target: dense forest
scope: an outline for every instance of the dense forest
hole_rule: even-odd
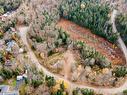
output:
[[[100,4],[101,0],[79,0],[81,1],[75,0],[67,0],[63,1],[60,7],[61,17],[63,17],[72,21],[76,23],[77,24],[89,29],[95,34],[96,34],[105,38],[109,41],[113,43],[115,43],[117,39],[117,34],[112,33],[112,22],[111,24],[110,20],[112,9],[109,5],[109,3],[106,3]],[[121,16],[119,16],[117,20],[118,30],[125,41],[126,42],[127,35],[126,37],[127,31],[126,33],[127,28],[126,23],[126,19],[127,17],[123,16],[122,15],[122,19]],[[121,30],[123,31],[120,31]]]

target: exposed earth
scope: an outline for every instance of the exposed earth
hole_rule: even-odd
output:
[[[77,39],[81,41],[83,41],[90,46],[96,48],[96,50],[100,52],[100,53],[104,55],[114,64],[125,64],[125,59],[122,52],[119,47],[118,47],[114,44],[109,43],[108,41],[103,38],[98,36],[91,33],[90,30],[83,28],[67,20],[63,19],[61,19],[57,25],[66,31],[67,31],[68,34],[70,34],[71,38],[75,39],[73,40]]]

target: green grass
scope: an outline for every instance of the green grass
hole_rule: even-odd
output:
[[[12,83],[12,86],[16,86],[16,79],[14,79]]]

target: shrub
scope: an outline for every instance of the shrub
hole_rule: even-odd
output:
[[[4,53],[0,52],[0,63],[4,69],[5,62],[5,59],[3,54]]]
[[[11,69],[10,70],[8,69],[4,68],[0,71],[0,75],[5,79],[9,79],[15,77],[16,78],[21,72],[22,71],[18,68],[14,69],[15,70]]]
[[[38,43],[42,43],[44,41],[41,37],[37,36],[35,38]]]
[[[123,94],[126,95],[127,95],[127,89],[125,90],[123,90]]]
[[[99,58],[96,59],[96,64],[101,68],[106,68],[111,67],[111,64],[108,59],[101,55],[97,57]]]
[[[0,15],[4,14],[4,12],[5,12],[3,7],[1,5],[0,8]]]
[[[31,47],[32,50],[36,50],[36,48],[33,44]]]
[[[65,90],[64,83],[63,81],[61,85],[60,83],[60,88],[55,92],[50,94],[52,95],[68,95],[66,91]],[[66,93],[67,94],[65,94],[65,93]]]
[[[12,70],[13,76],[16,77],[21,73],[21,70],[18,68],[14,69],[16,70]]]
[[[55,52],[53,50],[49,50],[48,52],[48,56],[50,56],[54,54]]]
[[[77,89],[74,89],[72,93],[74,94],[72,95],[80,95],[79,92],[80,92],[80,88],[75,88]]]
[[[127,73],[127,68],[125,67],[118,67],[112,72],[114,73],[116,77],[124,77]]]
[[[0,34],[0,39],[3,39],[3,35],[4,36],[1,32]]]
[[[81,89],[81,93],[84,95],[94,95],[94,90],[90,89]]]
[[[32,78],[32,82],[31,85],[35,88],[40,86],[43,82],[40,80],[33,80]]]
[[[58,47],[62,45],[67,45],[71,42],[69,36],[64,30],[60,29],[58,31],[59,34],[58,35],[57,41],[55,43],[56,47]]]
[[[65,95],[67,94],[63,94],[63,91],[59,89],[57,91],[53,93],[52,91],[51,94],[52,95]]]
[[[54,77],[48,76],[46,76],[45,81],[46,79],[46,83],[48,87],[52,87],[56,85],[56,79],[55,81]]]
[[[60,88],[63,92],[65,89],[64,83],[63,81],[60,85]]]
[[[10,70],[6,69],[2,69],[0,72],[0,76],[1,76],[5,79],[9,79],[13,77],[13,72]]]
[[[25,78],[25,84],[29,84],[29,79],[27,78]]]
[[[15,26],[17,22],[17,20],[15,18],[14,20],[6,21],[7,22],[3,21],[0,21],[0,26],[3,31],[4,32],[8,32],[6,31],[10,30],[11,27],[15,27]]]
[[[82,57],[84,60],[88,58],[88,59],[91,58],[89,59],[94,58],[96,61],[96,65],[97,65],[102,68],[110,67],[111,65],[110,61],[104,56],[102,55],[93,48],[89,46],[88,46],[83,42],[79,41],[78,40],[75,44],[77,48],[78,48],[80,52]]]

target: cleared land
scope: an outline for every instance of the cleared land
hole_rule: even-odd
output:
[[[75,40],[76,39],[82,41],[83,41],[90,46],[94,48],[99,52],[110,60],[113,64],[117,64],[120,65],[125,64],[125,59],[121,50],[115,45],[109,42],[103,38],[96,35],[90,32],[91,31],[87,29],[79,26],[72,22],[64,19],[62,19],[58,22],[57,26],[62,28],[63,29],[69,34],[71,38]]]

